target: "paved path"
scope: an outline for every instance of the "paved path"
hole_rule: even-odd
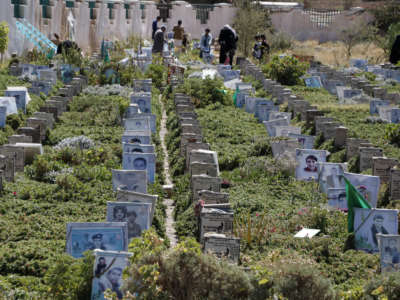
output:
[[[161,94],[159,100],[162,106],[162,116],[160,134],[161,144],[165,158],[163,163],[163,167],[165,175],[165,185],[172,185],[172,183],[169,171],[169,162],[168,153],[165,142],[165,137],[167,133],[166,123],[167,117],[164,105],[161,99]],[[177,238],[174,223],[173,210],[174,212],[174,203],[172,199],[168,199],[164,199],[164,203],[166,206],[166,216],[167,214],[166,223],[166,234],[170,241],[170,246],[173,247],[177,244]]]

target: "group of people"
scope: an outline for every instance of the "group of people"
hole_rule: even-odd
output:
[[[152,53],[162,53],[164,49],[164,45],[168,42],[165,37],[166,25],[157,26],[161,20],[160,16],[153,21],[152,26],[152,34],[153,44]],[[177,24],[173,29],[174,38],[174,42],[173,47],[176,47],[185,51],[188,43],[188,39],[183,26],[182,25],[182,20],[179,20]]]

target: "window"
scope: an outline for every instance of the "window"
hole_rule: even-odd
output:
[[[109,3],[108,2],[107,7],[109,10],[109,19],[112,20],[114,19],[114,5],[113,3]]]
[[[125,3],[124,6],[125,11],[125,15],[126,19],[131,19],[130,4]]]
[[[11,0],[11,4],[14,5],[13,14],[14,12],[14,18],[24,18],[24,14],[25,8],[22,6],[27,4],[27,1],[25,0]]]
[[[95,1],[91,1],[87,4],[89,5],[90,13],[90,19],[93,20],[97,19],[97,14],[95,9],[96,7],[96,3]]]

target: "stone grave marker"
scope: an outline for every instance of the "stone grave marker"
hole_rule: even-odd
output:
[[[15,162],[15,171],[18,172],[23,172],[24,170],[25,160],[25,156],[23,147],[21,147],[14,145],[6,144],[0,147],[0,154],[5,156],[8,158],[14,158]]]
[[[269,104],[263,103],[258,103],[256,104],[255,113],[255,117],[261,122],[265,121],[269,121],[269,116],[270,112],[275,111],[275,112],[279,111],[279,106],[275,106],[275,105],[271,107]]]
[[[319,123],[319,126],[320,132],[317,133],[322,133],[323,136],[325,140],[332,139],[336,138],[335,137],[336,130],[341,124],[337,122],[321,122],[323,123]]]
[[[146,194],[147,192],[147,174],[146,170],[118,170],[112,169],[112,179],[113,189],[116,190],[119,188],[123,190],[127,190],[141,193]]]
[[[201,135],[202,133],[202,131],[200,127],[196,125],[181,125],[181,133],[184,134],[189,134],[193,133],[194,134]]]
[[[55,121],[58,121],[59,112],[58,111],[57,107],[56,107],[49,105],[43,105],[45,106],[41,106],[39,110],[41,112],[49,113],[53,115]]]
[[[151,144],[151,135],[150,131],[125,131],[123,134],[122,138],[122,142],[125,143],[130,143],[137,144],[135,143],[149,145]]]
[[[318,116],[316,117],[314,122],[315,126],[315,131],[317,134],[322,133],[321,125],[322,123],[331,122],[336,122],[336,119],[329,117],[322,116]]]
[[[200,175],[204,174],[212,177],[216,177],[219,176],[218,167],[216,164],[205,163],[201,162],[194,162],[190,163],[190,168],[191,176],[196,175]]]
[[[30,98],[28,94],[28,89],[25,87],[7,87],[7,89],[4,93],[5,97],[14,97],[17,108],[17,109],[21,109],[25,114],[26,111],[26,105],[30,102]]]
[[[194,142],[195,143],[189,142],[186,146],[186,169],[189,170],[190,157],[190,153],[194,150],[209,150],[210,148],[209,144],[208,143]]]
[[[154,213],[156,207],[158,196],[158,195],[143,194],[141,193],[126,190],[122,190],[118,188],[117,191],[117,202],[131,202],[146,203],[150,203],[151,205],[151,216],[150,225],[153,221]]]
[[[136,104],[131,104],[126,108],[125,115],[125,119],[132,118],[136,115],[140,113],[142,113],[141,112],[138,105]]]
[[[134,118],[130,118],[126,119],[123,120],[124,128],[127,131],[151,131],[150,117],[141,117],[135,116]]]
[[[15,114],[19,113],[18,112],[18,109],[16,103],[16,99],[13,97],[0,97],[0,106],[3,106],[7,108],[6,111],[6,115]]]
[[[149,113],[137,113],[139,114],[135,114],[129,115],[129,118],[143,118],[148,117],[150,118],[150,122],[151,132],[155,133],[156,131],[156,115]]]
[[[278,158],[282,155],[287,152],[291,153],[294,157],[296,149],[301,147],[299,142],[295,139],[278,139],[276,140],[272,140],[270,143],[273,155],[273,157],[277,159]]]
[[[381,273],[396,272],[400,271],[400,235],[396,234],[391,235],[387,234],[377,234],[378,243],[380,255],[380,265]]]
[[[393,200],[399,200],[400,198],[400,169],[397,167],[395,167],[390,170],[390,180],[389,184],[390,188],[390,199]]]
[[[24,152],[24,160],[25,164],[28,164],[33,162],[35,156],[38,155],[42,155],[43,153],[43,148],[42,144],[38,143],[16,143],[15,146],[23,148]]]
[[[269,121],[273,121],[272,120],[285,118],[289,120],[291,120],[291,113],[286,112],[270,111],[269,114]]]
[[[135,152],[142,153],[155,153],[155,149],[154,145],[133,144],[131,144],[133,143],[122,143],[123,151],[123,153],[131,153]]]
[[[359,148],[361,144],[369,143],[369,141],[365,139],[351,138],[347,138],[346,141],[346,161],[350,160],[353,157],[359,154]]]
[[[234,215],[232,209],[223,209],[205,208],[203,207],[201,211],[200,218],[200,241],[203,241],[204,234],[210,232],[218,233],[222,233],[232,237],[233,231],[233,217]]]
[[[278,119],[270,121],[264,121],[263,123],[266,128],[267,131],[269,136],[273,137],[276,136],[275,127],[278,126],[288,126],[290,125],[290,121],[288,119],[284,118],[280,119]]]
[[[183,134],[181,135],[180,148],[180,155],[184,157],[186,156],[186,152],[185,154],[187,144],[190,143],[201,143],[203,138],[202,135],[194,134]]]
[[[301,180],[312,180],[318,178],[318,174],[317,163],[322,163],[326,162],[326,157],[328,156],[328,152],[324,150],[300,149],[296,149],[296,160],[297,164],[296,171],[296,179]]]
[[[352,99],[360,98],[362,95],[362,90],[358,89],[353,89],[348,87],[338,86],[337,89],[337,95],[339,99],[339,100]]]
[[[365,171],[363,170],[371,169],[373,160],[371,159],[374,157],[383,157],[383,149],[379,148],[371,147],[359,147],[360,163],[360,172]]]
[[[4,179],[9,182],[13,182],[14,181],[15,167],[15,157],[11,155],[1,155],[0,153],[0,168],[3,172]]]
[[[378,109],[379,115],[381,119],[390,123],[399,123],[400,121],[400,108],[387,106],[380,106]]]
[[[7,111],[7,107],[5,106],[0,106],[0,127],[3,128],[5,127],[6,123]]]
[[[274,105],[274,101],[263,98],[260,98],[248,96],[245,96],[245,111],[249,113],[255,114],[257,104],[260,104],[269,105],[271,108],[272,109]]]
[[[52,129],[54,125],[54,121],[55,122],[53,114],[44,112],[36,112],[33,114],[33,118],[39,119],[43,119],[46,120],[47,126],[47,128]]]
[[[323,112],[315,109],[316,110],[312,109],[313,110],[307,110],[306,113],[306,123],[309,124],[313,123],[314,122],[316,117],[323,116]]]
[[[295,139],[299,142],[299,146],[295,148],[309,149],[313,149],[314,148],[315,136],[305,135],[301,134],[289,133],[288,136],[289,138],[294,139]]]
[[[48,122],[44,119],[32,118],[28,118],[26,121],[26,126],[29,127],[35,128],[39,128],[40,136],[40,142],[44,141],[46,137],[47,123]]]
[[[217,152],[208,150],[198,149],[200,150],[193,150],[189,153],[188,158],[189,156],[189,165],[195,162],[211,164],[215,165],[217,168],[218,175],[219,173]]]
[[[215,192],[207,190],[202,190],[198,191],[198,196],[200,200],[204,201],[204,204],[218,204],[229,203],[229,194],[227,193]]]
[[[371,206],[371,207],[375,208],[377,204],[380,185],[380,178],[377,176],[366,175],[353,173],[349,173],[345,172],[344,175],[357,190]]]
[[[152,153],[127,152],[123,153],[122,164],[124,170],[147,170],[148,181],[153,184],[155,180],[155,167],[156,161],[155,155],[156,154]]]
[[[304,81],[307,87],[317,88],[321,88],[322,86],[321,78],[318,76],[312,76],[310,77],[304,78]]]
[[[301,129],[300,127],[290,126],[275,126],[275,136],[278,137],[288,137],[289,133],[297,134],[301,134]]]
[[[205,233],[204,238],[204,244],[203,251],[207,253],[211,253],[215,255],[219,258],[226,258],[232,261],[237,264],[239,263],[240,251],[240,239],[235,237],[227,237],[223,234],[209,233]]]
[[[8,142],[9,144],[24,143],[32,143],[32,138],[31,136],[21,135],[13,135],[8,137]]]
[[[384,157],[373,157],[372,160],[372,175],[380,177],[380,181],[384,183],[389,183],[390,179],[390,173],[392,168],[399,165],[399,161],[397,159]]]
[[[212,177],[207,175],[201,174],[203,175],[193,175],[191,178],[191,187],[192,191],[193,201],[197,201],[199,196],[198,195],[198,191],[204,190],[208,190],[216,192],[220,192],[221,185],[222,181],[222,179],[218,177]]]
[[[335,128],[334,139],[334,145],[337,147],[344,147],[346,144],[348,129],[347,128],[342,126],[339,126]]]

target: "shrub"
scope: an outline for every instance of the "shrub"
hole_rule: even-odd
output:
[[[292,48],[293,42],[293,38],[289,35],[283,32],[278,32],[276,33],[268,36],[268,41],[271,47],[271,50],[280,51],[285,51],[291,48]]]
[[[400,125],[398,124],[388,124],[385,129],[385,139],[386,139],[392,144],[397,145],[395,146],[400,146]]]
[[[302,63],[297,59],[291,56],[284,56],[283,58],[279,58],[279,56],[275,55],[268,64],[262,67],[263,72],[269,77],[285,85],[295,85],[301,83],[300,77],[304,75],[309,67],[307,63]]]
[[[145,74],[145,77],[153,79],[152,80],[153,85],[157,88],[161,88],[163,85],[163,78],[165,71],[165,67],[161,64],[151,64]]]
[[[381,299],[396,300],[400,300],[400,272],[395,272],[390,274],[383,274],[374,278],[365,286],[364,291],[366,300],[376,300]]]

